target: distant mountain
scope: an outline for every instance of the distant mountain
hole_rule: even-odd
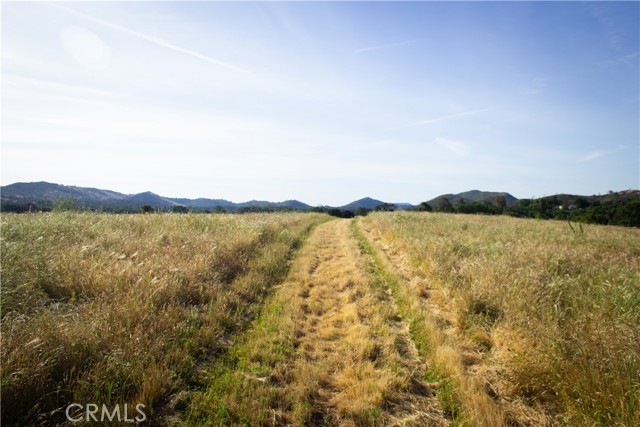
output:
[[[164,197],[149,191],[137,194],[129,195],[107,190],[63,185],[44,182],[33,182],[29,183],[16,183],[0,187],[0,199],[3,210],[18,211],[33,209],[52,209],[55,203],[64,202],[80,208],[117,211],[136,210],[146,205],[158,210],[170,210],[177,206],[182,206],[194,210],[213,210],[220,207],[232,212],[239,209],[260,208],[308,210],[313,207],[298,200],[289,200],[278,202],[255,200],[239,203],[235,203],[227,200],[202,198],[193,199]],[[339,209],[354,211],[359,208],[374,209],[385,202],[367,197],[348,204]],[[407,203],[396,203],[398,209],[407,209],[413,206]]]
[[[199,198],[195,199],[179,198],[166,198],[180,205],[194,209],[211,209],[219,206],[228,209],[236,209],[236,204],[232,202],[222,199],[215,199]]]
[[[161,210],[167,210],[179,205],[178,203],[172,201],[151,192],[144,192],[130,196],[125,199],[126,205],[135,208],[139,208],[146,205]]]
[[[80,187],[59,185],[46,182],[35,182],[31,183],[17,183],[1,187],[1,193],[3,198],[10,197],[21,200],[30,201],[34,201],[69,197],[74,198],[83,198],[97,201],[97,202],[127,197],[125,195],[111,191]]]
[[[583,199],[591,203],[595,202],[606,203],[623,203],[637,201],[640,199],[640,190],[630,190],[632,189],[618,192],[611,192],[607,194],[586,196],[566,194],[560,194],[541,197],[540,200],[557,201],[563,204],[568,205],[572,204],[578,199]]]
[[[236,206],[240,208],[245,207],[271,207],[286,208],[293,209],[306,210],[311,208],[311,206],[297,200],[289,200],[281,202],[274,202],[264,201],[252,200],[247,202],[239,203]]]
[[[286,201],[277,203],[281,206],[293,209],[306,210],[311,208],[311,206],[305,203],[301,202],[297,200],[288,200]]]
[[[128,196],[123,194],[111,191],[80,187],[59,185],[46,182],[35,182],[31,183],[17,183],[1,187],[0,200],[3,206],[26,206],[31,205],[40,208],[51,208],[54,202],[60,200],[71,201],[84,207],[98,209],[107,205],[125,203]]]
[[[426,202],[433,207],[435,206],[439,199],[447,198],[452,205],[454,206],[462,201],[467,203],[472,202],[478,202],[482,203],[486,202],[491,204],[495,203],[496,197],[500,195],[504,196],[508,206],[517,203],[518,199],[507,192],[492,192],[476,190],[469,191],[457,194],[444,194]]]
[[[263,207],[278,209],[291,209],[306,210],[312,207],[298,200],[289,200],[281,202],[258,201],[254,200],[242,203],[234,203],[226,200],[201,198],[196,199],[163,197],[152,192],[145,192],[132,195],[128,195],[108,190],[63,185],[44,182],[33,182],[31,183],[16,183],[0,187],[0,200],[3,210],[18,211],[33,209],[52,209],[57,202],[64,202],[80,208],[117,211],[136,210],[146,205],[158,210],[170,210],[177,206],[183,206],[193,210],[211,210],[221,207],[229,211],[234,211],[240,208]]]
[[[365,197],[365,198],[355,201],[341,207],[339,208],[345,210],[354,211],[359,208],[364,208],[373,210],[378,206],[385,202],[379,200],[373,199],[369,197]]]
[[[49,210],[60,204],[68,208],[79,208],[118,212],[130,212],[139,210],[142,206],[150,206],[155,210],[168,211],[180,206],[196,211],[215,211],[221,209],[230,212],[272,211],[285,210],[311,210],[311,206],[297,200],[290,200],[275,202],[256,200],[240,203],[235,203],[227,200],[202,198],[193,199],[164,197],[149,191],[131,195],[101,189],[62,185],[46,182],[31,182],[29,183],[16,183],[0,187],[0,206],[2,211],[10,211]],[[621,205],[640,202],[640,190],[628,190],[600,195],[584,196],[565,194],[560,194],[538,198],[535,206],[527,200],[520,201],[509,193],[473,190],[456,194],[444,194],[427,202],[435,209],[439,200],[446,197],[453,206],[457,206],[461,201],[468,203],[476,202],[494,205],[497,196],[504,196],[511,213],[517,216],[533,216],[537,205],[543,217],[555,217],[558,212],[569,212],[574,216],[578,214],[590,215],[597,219],[586,217],[586,221],[627,225],[636,222],[622,221],[615,218],[629,217],[628,213],[615,211]],[[384,202],[370,197],[366,197],[339,207],[343,211],[350,211],[355,213],[358,208],[373,210]],[[393,203],[399,211],[415,207],[408,203]],[[611,211],[605,216],[603,209]],[[326,212],[332,206],[324,206]]]

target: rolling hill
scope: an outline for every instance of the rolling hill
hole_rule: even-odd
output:
[[[198,198],[194,199],[165,197],[149,191],[131,195],[108,190],[64,185],[45,182],[22,182],[0,187],[0,200],[4,211],[46,210],[51,209],[58,203],[63,202],[70,206],[79,208],[112,211],[121,211],[136,210],[146,205],[158,210],[170,210],[177,206],[183,206],[189,209],[202,211],[223,208],[228,211],[232,212],[245,209],[258,208],[264,208],[300,210],[310,210],[312,206],[297,200],[287,200],[279,202],[260,200],[253,200],[237,203],[222,199]],[[359,208],[374,209],[385,202],[367,197],[343,206],[339,209],[354,211]],[[396,203],[398,209],[407,209],[414,206],[408,203]]]
[[[33,182],[31,183],[17,183],[1,187],[0,199],[3,210],[9,210],[50,209],[54,207],[56,203],[64,202],[72,206],[89,209],[121,211],[122,210],[136,210],[146,205],[158,210],[170,210],[177,206],[183,206],[193,210],[211,210],[219,207],[232,211],[245,207],[271,207],[283,209],[291,209],[306,210],[311,206],[296,200],[289,200],[281,202],[255,201],[257,200],[241,203],[234,203],[226,200],[201,198],[193,199],[164,197],[149,191],[137,194],[129,195],[107,190],[63,185],[44,182]]]
[[[340,209],[354,211],[359,208],[371,209],[372,211],[376,207],[384,203],[383,201],[378,200],[368,197],[360,199],[340,207]]]
[[[440,199],[447,198],[453,206],[462,201],[466,203],[475,202],[483,203],[486,202],[492,204],[495,202],[497,196],[501,195],[505,197],[508,206],[518,202],[517,198],[506,192],[494,192],[475,190],[455,194],[444,194],[428,201],[427,203],[433,207]]]
[[[57,204],[62,204],[69,208],[77,208],[118,212],[130,212],[139,210],[142,206],[149,206],[156,210],[169,211],[180,206],[196,211],[210,211],[222,209],[229,212],[260,210],[298,210],[303,211],[315,209],[310,205],[297,200],[288,200],[277,202],[262,200],[254,200],[238,203],[222,199],[196,198],[197,199],[166,197],[149,191],[136,194],[126,194],[102,189],[63,185],[46,182],[20,182],[0,187],[0,201],[2,211],[11,211],[20,212],[32,210],[52,210]],[[550,206],[562,210],[602,204],[615,205],[636,202],[640,199],[640,190],[626,190],[602,195],[582,196],[567,194],[560,194],[538,198],[538,205]],[[497,196],[504,196],[508,206],[516,216],[531,216],[531,212],[519,212],[529,206],[530,200],[520,200],[506,192],[497,192],[472,190],[456,194],[444,194],[427,201],[432,208],[436,207],[439,200],[447,198],[454,207],[462,203],[478,203],[494,205]],[[386,202],[368,196],[337,208],[341,210],[354,212],[360,208],[371,210]],[[408,203],[393,203],[397,210],[407,210],[415,207]],[[335,208],[330,206],[323,206],[324,210]],[[553,216],[551,210],[545,217]]]

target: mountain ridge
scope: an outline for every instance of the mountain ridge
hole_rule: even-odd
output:
[[[504,196],[508,206],[517,203],[519,199],[507,192],[498,192],[475,190],[468,191],[456,194],[444,194],[428,201],[427,203],[433,207],[440,199],[447,198],[452,205],[458,204],[463,202],[468,203],[476,202],[481,203],[494,203],[497,196]]]
[[[237,203],[225,199],[164,197],[150,191],[134,194],[125,194],[114,191],[87,187],[70,186],[42,181],[36,182],[19,182],[0,187],[0,202],[3,211],[47,210],[53,208],[58,202],[68,202],[74,207],[118,212],[136,210],[148,205],[157,210],[171,210],[177,207],[185,207],[191,210],[206,211],[223,209],[230,212],[249,211],[253,209],[296,210],[310,210],[316,207],[294,199],[277,202],[261,200],[253,200]],[[494,204],[497,196],[504,196],[508,206],[518,204],[519,199],[509,193],[477,190],[472,190],[456,194],[444,194],[427,201],[434,208],[440,199],[447,198],[452,205],[471,202]],[[584,196],[565,194],[541,197],[534,200],[558,199],[567,204],[573,199],[582,198],[590,200],[599,198],[605,200],[609,197],[636,199],[640,194],[639,190],[625,190],[620,192],[603,195]],[[365,197],[342,206],[334,207],[342,210],[355,212],[359,208],[371,210],[386,202],[369,197]],[[416,207],[409,203],[392,203],[398,210],[411,209]],[[329,205],[322,208],[334,208]]]
[[[370,209],[374,209],[385,202],[369,197],[364,198],[360,199],[339,207],[339,209],[346,210],[354,211],[359,208]]]
[[[234,211],[244,208],[256,207],[261,208],[269,207],[273,208],[306,210],[311,209],[311,205],[295,200],[288,200],[277,202],[253,200],[245,202],[237,203],[222,199],[198,198],[194,199],[165,197],[149,191],[135,194],[126,194],[113,191],[88,187],[69,186],[41,181],[36,182],[19,182],[0,187],[0,201],[4,210],[20,210],[25,207],[32,207],[36,209],[50,209],[58,202],[62,201],[69,202],[82,208],[106,210],[117,210],[137,209],[147,206],[160,210],[169,210],[175,207],[180,206],[196,210],[209,210],[219,208]]]

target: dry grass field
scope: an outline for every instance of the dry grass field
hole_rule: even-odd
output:
[[[122,215],[78,213],[2,214],[2,424],[59,424],[66,420],[63,410],[71,402],[108,404],[140,402],[146,405],[148,419],[157,421],[168,416],[180,402],[166,401],[179,395],[179,391],[199,387],[202,370],[228,346],[234,334],[247,326],[256,314],[256,308],[271,287],[284,279],[290,257],[312,226],[329,217],[316,214],[200,215],[180,214]]]
[[[446,412],[459,425],[507,425],[640,426],[640,230],[616,227],[570,225],[566,222],[526,220],[502,217],[436,214],[394,213],[370,215],[361,221],[361,227],[404,292],[399,298],[411,317],[412,332],[422,355],[432,362],[432,375],[449,384],[440,394]]]
[[[2,215],[2,425],[65,423],[64,407],[72,402],[145,403],[150,425],[437,426],[640,426],[640,230],[600,226],[570,226],[565,222],[526,220],[503,217],[400,212],[375,214],[349,221],[318,214],[198,215],[188,214],[117,215],[78,213]]]
[[[233,348],[227,361],[212,370],[209,387],[193,400],[186,417],[187,425],[295,425],[385,426],[389,425],[446,426],[451,424],[444,417],[436,397],[436,386],[424,379],[425,367],[409,335],[407,324],[401,318],[388,286],[375,271],[371,258],[361,251],[349,220],[336,220],[319,226],[300,253],[287,280],[278,290],[256,323]]]

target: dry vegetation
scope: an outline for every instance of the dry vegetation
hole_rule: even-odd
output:
[[[314,226],[330,218],[317,214],[205,215],[183,214],[119,215],[69,213],[2,215],[2,424],[63,424],[65,408],[70,402],[145,403],[150,421],[156,425],[533,426],[640,426],[640,230],[600,226],[570,226],[566,223],[497,217],[398,212],[373,214],[355,221],[335,220],[319,225],[302,248],[291,257]]]
[[[319,226],[298,257],[287,280],[272,298],[256,323],[239,341],[230,352],[228,360],[212,369],[210,387],[193,400],[187,415],[187,423],[193,425],[313,425],[382,426],[391,425],[442,426],[448,425],[434,396],[434,386],[424,381],[423,374],[426,370],[411,340],[406,325],[398,315],[396,306],[384,281],[376,275],[370,258],[361,252],[348,220],[337,220]]]
[[[69,402],[126,403],[145,403],[149,419],[169,419],[172,411],[178,410],[187,390],[201,386],[201,370],[225,352],[234,334],[247,327],[270,287],[284,279],[290,257],[312,226],[329,217],[316,214],[208,215],[116,215],[79,213],[54,213],[50,214],[2,214],[2,424],[59,424],[65,420],[64,411]]]
[[[458,425],[586,425],[640,426],[640,230],[599,226],[571,227],[565,222],[438,214],[394,213],[369,215],[360,224],[365,236],[373,243],[379,264],[385,267],[396,284],[398,304],[409,320],[413,337],[421,354],[431,361],[431,377],[443,381],[438,395],[449,417]]]

